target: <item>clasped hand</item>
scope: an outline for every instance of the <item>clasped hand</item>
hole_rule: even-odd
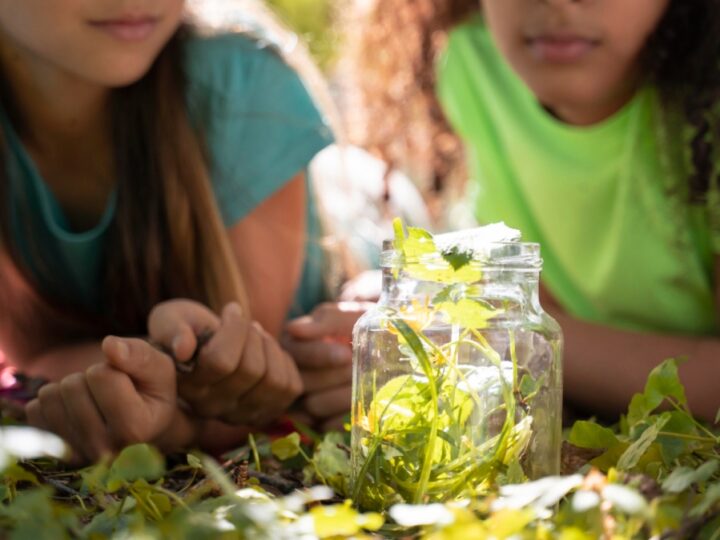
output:
[[[177,379],[178,394],[190,407],[194,414],[204,418],[216,418],[232,424],[261,425],[269,423],[281,415],[302,392],[302,381],[294,361],[260,325],[244,316],[238,303],[230,303],[224,308],[220,317],[201,304],[187,300],[172,300],[155,306],[149,317],[149,338],[170,352],[178,362],[189,362],[198,347],[198,335],[209,330],[214,335],[197,353],[197,366],[188,374],[179,373]]]

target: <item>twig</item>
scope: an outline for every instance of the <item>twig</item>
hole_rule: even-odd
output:
[[[298,489],[298,484],[296,483],[278,476],[275,476],[260,472],[251,470],[248,470],[248,477],[255,478],[261,483],[275,488],[286,494]]]

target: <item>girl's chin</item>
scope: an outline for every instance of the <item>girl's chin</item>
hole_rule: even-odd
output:
[[[147,74],[153,62],[145,62],[134,65],[127,65],[127,63],[117,63],[109,63],[105,66],[91,72],[86,71],[83,75],[86,80],[107,88],[119,88],[131,85],[138,81]]]

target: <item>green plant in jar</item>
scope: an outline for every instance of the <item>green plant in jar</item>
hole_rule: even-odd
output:
[[[426,503],[482,494],[497,480],[518,481],[558,472],[561,435],[561,337],[558,325],[539,307],[538,280],[541,263],[538,244],[520,242],[517,231],[498,225],[434,237],[420,228],[405,228],[396,220],[393,248],[383,252],[383,292],[377,307],[364,315],[355,326],[352,434],[353,499],[364,508],[383,509],[395,503]]]

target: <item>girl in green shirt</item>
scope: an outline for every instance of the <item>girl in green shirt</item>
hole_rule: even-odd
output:
[[[713,0],[440,0],[419,3],[411,0],[380,0],[364,4],[364,19],[352,19],[364,32],[360,48],[360,77],[368,107],[369,145],[398,163],[428,163],[434,183],[441,186],[458,155],[461,141],[472,181],[469,190],[476,218],[481,222],[503,221],[521,230],[526,240],[540,242],[543,251],[545,306],[561,323],[566,337],[565,368],[566,395],[573,403],[613,414],[625,409],[633,392],[640,391],[649,371],[666,356],[687,356],[681,371],[695,413],[713,419],[720,403],[715,386],[720,376],[719,279],[720,273],[720,193],[718,189],[720,126],[720,9]]]

